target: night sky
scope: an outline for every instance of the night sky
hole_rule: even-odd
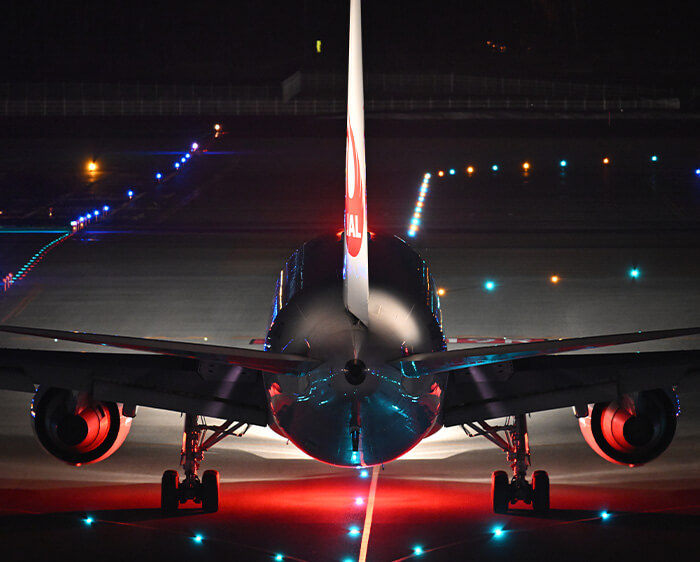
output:
[[[297,69],[345,72],[348,2],[331,0],[233,0],[184,4],[169,2],[119,2],[27,0],[6,5],[0,23],[3,81],[75,81],[79,80],[250,83],[279,80]],[[609,2],[596,0],[400,1],[364,1],[363,6],[365,64],[368,71],[458,72],[464,74],[515,74],[542,75],[572,72],[648,75],[656,73],[697,76],[699,8],[684,1]],[[315,53],[316,40],[322,40],[322,53]]]

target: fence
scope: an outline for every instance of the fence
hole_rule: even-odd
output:
[[[399,96],[406,97],[458,97],[489,96],[569,98],[594,98],[673,97],[678,95],[671,89],[652,86],[630,85],[566,81],[459,75],[452,73],[448,74],[369,74],[365,76],[364,82],[366,93],[373,97]],[[288,78],[286,82],[295,81],[297,89],[304,94],[316,95],[329,92],[340,93],[345,91],[347,84],[347,76],[340,74],[308,73],[297,72]]]
[[[208,115],[232,116],[243,115],[266,116],[287,115],[291,116],[344,114],[346,110],[346,99],[296,99],[285,101],[278,99],[249,99],[147,100],[16,100],[6,99],[0,102],[0,115],[5,116],[185,116]],[[679,98],[645,99],[599,99],[495,98],[470,97],[462,99],[404,99],[390,100],[372,99],[366,100],[365,106],[367,113],[380,113],[445,112],[485,110],[588,112],[600,112],[633,110],[680,110]]]

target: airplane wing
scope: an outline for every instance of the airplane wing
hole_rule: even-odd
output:
[[[394,360],[391,364],[396,367],[407,377],[417,377],[507,361],[574,351],[677,337],[700,334],[700,327],[689,328],[582,337],[552,340],[548,340],[464,349],[441,352],[416,354]]]
[[[307,357],[231,347],[96,334],[6,326],[0,326],[0,331],[149,352],[157,355],[145,354],[90,353],[12,349],[0,349],[0,388],[33,392],[35,384],[91,392],[95,399],[187,412],[261,425],[267,425],[267,405],[262,373],[288,374],[296,377],[321,363]]]
[[[589,403],[612,401],[624,394],[657,388],[669,388],[678,384],[681,379],[691,373],[700,373],[700,351],[682,351],[606,354],[556,355],[527,358],[467,368],[462,371],[454,371],[449,374],[443,412],[443,425],[452,426],[470,422],[571,406],[580,407],[583,411]]]
[[[627,393],[676,385],[684,376],[692,372],[700,372],[700,351],[682,351],[581,355],[552,355],[558,353],[699,334],[700,328],[642,332],[518,343],[433,353],[412,355],[393,362],[407,377],[416,377],[443,372],[449,373],[442,420],[445,427],[469,422],[570,406],[584,407],[589,403],[612,401]]]

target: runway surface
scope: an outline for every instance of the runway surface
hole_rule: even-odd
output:
[[[357,560],[365,539],[368,560],[566,559],[693,559],[700,518],[700,385],[695,377],[680,385],[682,413],[674,442],[657,461],[632,470],[607,463],[587,447],[569,409],[532,415],[530,424],[533,470],[547,469],[552,481],[552,513],[543,519],[521,504],[507,515],[493,515],[489,505],[490,471],[507,468],[504,454],[479,438],[467,438],[461,429],[442,430],[402,458],[367,476],[313,462],[271,431],[254,427],[242,439],[230,438],[209,452],[202,467],[220,469],[223,484],[220,512],[208,515],[191,508],[166,518],[158,509],[161,471],[178,466],[182,424],[179,414],[140,408],[126,444],[106,462],[77,469],[60,464],[42,451],[30,428],[28,394],[0,391],[0,535],[5,559],[92,559],[225,557],[234,560]],[[468,129],[441,136],[436,125],[397,126],[367,123],[369,228],[405,236],[423,174],[446,171],[443,184],[433,177],[416,245],[446,293],[441,301],[447,335],[524,338],[561,337],[700,325],[700,188],[694,176],[697,139],[670,133],[664,137],[567,134],[509,134],[508,129],[481,136]],[[341,228],[344,169],[344,121],[279,130],[240,122],[215,140],[205,128],[113,137],[103,130],[40,144],[53,173],[34,163],[43,186],[30,201],[2,198],[3,219],[51,230],[104,201],[112,211],[54,248],[0,299],[0,323],[244,346],[265,336],[274,282],[285,257],[304,239]],[[0,232],[0,272],[17,271],[37,249],[60,234]],[[154,172],[172,166],[196,137],[208,147],[166,182],[155,183]],[[48,349],[94,349],[4,334],[0,346]],[[99,179],[85,177],[81,168],[99,134],[104,165]],[[20,178],[27,167],[26,142],[15,148],[5,177]],[[700,348],[698,338],[625,347],[629,350]],[[527,175],[520,168],[524,160],[533,164]],[[489,278],[496,283],[493,292],[483,288]],[[615,167],[601,165],[608,154]],[[371,505],[371,526],[364,525]],[[659,153],[655,168],[649,156]]]

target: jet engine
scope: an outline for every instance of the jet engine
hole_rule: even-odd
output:
[[[674,437],[676,426],[676,417],[679,411],[677,394],[673,391],[657,389],[623,396],[619,401],[600,403],[588,406],[588,416],[579,418],[580,429],[588,445],[600,456],[610,462],[635,467],[646,463],[658,457],[669,445]]]
[[[132,418],[123,415],[123,405],[110,402],[95,401],[88,393],[55,388],[39,388],[32,401],[31,410],[34,431],[43,447],[53,456],[69,464],[76,466],[98,462],[110,456],[122,445],[130,429]]]

